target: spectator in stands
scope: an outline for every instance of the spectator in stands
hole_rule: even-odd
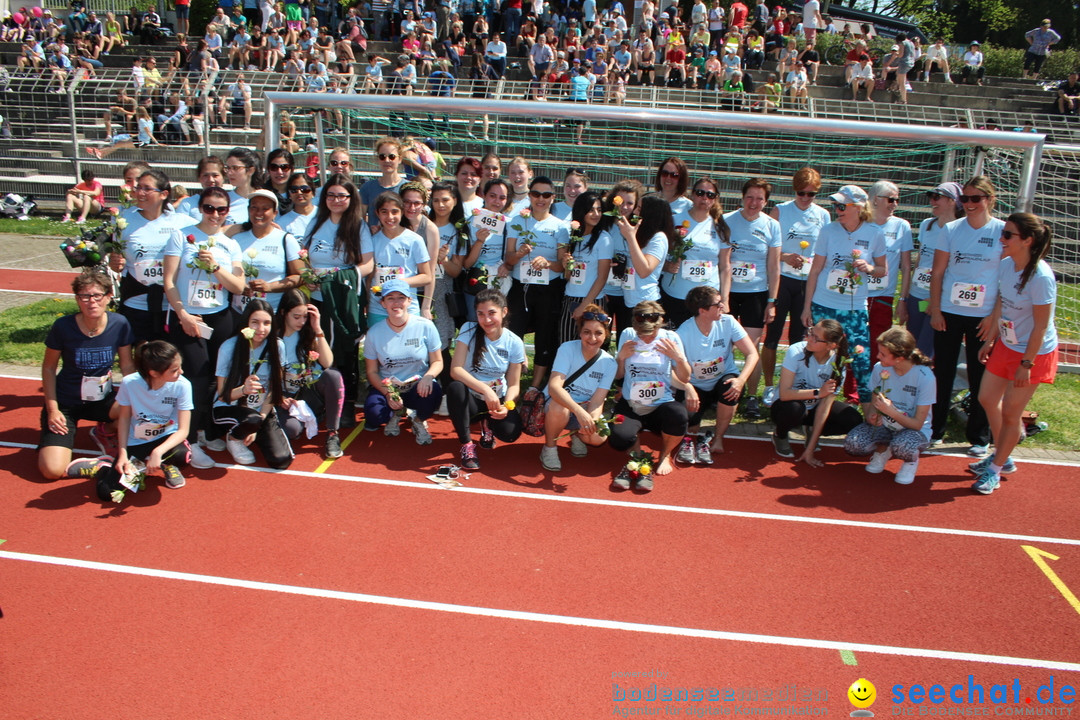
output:
[[[163,143],[186,143],[190,141],[187,125],[185,121],[189,112],[187,104],[178,91],[172,91],[169,95],[169,104],[172,109],[170,114],[161,113],[156,118],[163,135]]]
[[[748,7],[740,0],[735,0],[729,8],[728,25],[729,29],[736,29],[740,31],[745,27],[749,12]]]
[[[507,44],[501,40],[500,33],[496,32],[491,35],[491,39],[487,42],[484,53],[488,63],[495,72],[496,78],[501,79],[505,74],[507,58]]]
[[[853,96],[853,100],[858,100],[858,93],[860,88],[865,89],[866,99],[868,101],[873,102],[871,95],[874,89],[875,82],[874,71],[868,54],[864,53],[860,56],[858,63],[851,70],[851,76],[850,85],[852,89]]]
[[[1080,76],[1076,69],[1069,73],[1068,78],[1060,83],[1057,89],[1057,106],[1060,113],[1064,115],[1077,115],[1080,110]]]
[[[158,144],[154,134],[154,124],[146,108],[141,106],[136,109],[137,134],[134,142],[131,135],[127,133],[119,133],[111,137],[104,148],[87,147],[87,153],[98,159],[103,159],[118,150],[135,148]]]
[[[247,67],[249,50],[248,46],[250,39],[246,25],[238,28],[229,44],[229,67],[242,70]]]
[[[807,71],[811,85],[816,85],[820,63],[820,56],[817,50],[814,42],[807,42],[803,50],[798,59],[805,67]]]
[[[915,60],[915,46],[908,38],[906,33],[901,32],[896,35],[899,51],[895,81],[900,104],[907,105],[907,97],[908,73],[914,68]],[[877,336],[872,334],[872,338]]]
[[[146,56],[143,61],[143,83],[142,90],[145,95],[153,95],[157,89],[163,86],[163,78],[158,68],[156,59],[152,56]]]
[[[285,52],[285,45],[279,30],[272,29],[267,32],[265,43],[264,62],[261,70],[269,72],[276,72],[279,63],[284,62]]]
[[[152,6],[143,15],[139,33],[143,44],[155,44],[160,35],[161,21],[161,17]]]
[[[243,73],[239,73],[236,78],[221,95],[219,102],[219,116],[223,123],[231,112],[237,115],[242,115],[244,119],[244,130],[251,130],[252,104],[250,86],[247,84]]]
[[[764,61],[765,57],[764,48],[764,38],[760,36],[757,30],[753,28],[749,30],[745,39],[745,48],[743,56],[743,65],[745,69],[759,69]]]
[[[808,106],[808,87],[809,81],[804,64],[800,61],[796,61],[794,68],[790,71],[785,79],[785,87],[789,96],[798,107],[804,108]]]
[[[929,82],[931,74],[934,71],[935,67],[944,74],[946,82],[952,82],[948,57],[948,50],[944,43],[943,38],[937,37],[932,45],[925,52],[924,81]]]
[[[980,49],[980,45],[978,41],[973,41],[969,46],[969,50],[963,55],[964,67],[962,73],[963,81],[967,84],[973,84],[984,85],[983,77],[985,73],[985,69],[983,65],[984,60],[984,56]]]
[[[49,48],[49,54],[47,58],[47,64],[51,72],[51,79],[46,88],[47,92],[62,93],[65,91],[66,81],[72,69],[72,65],[70,60],[60,49],[59,45],[51,45]],[[52,88],[54,82],[56,87]]]
[[[128,90],[125,86],[121,86],[113,103],[104,114],[103,119],[105,125],[106,137],[111,137],[113,133],[112,123],[119,123],[122,131],[133,132],[135,120],[136,101],[128,94]]]
[[[208,25],[204,39],[207,45],[207,51],[216,59],[220,59],[224,49],[224,41],[222,36],[219,31],[221,26],[214,24]]]
[[[102,34],[103,41],[102,54],[107,55],[111,52],[114,47],[123,47],[126,43],[122,30],[121,24],[116,18],[112,11],[107,11]]]
[[[31,35],[26,37],[22,44],[21,53],[17,61],[17,69],[23,69],[29,67],[35,69],[40,69],[44,66],[46,59],[45,51],[40,41],[35,37]]]
[[[95,174],[89,169],[84,169],[81,173],[81,182],[67,190],[65,199],[66,211],[60,222],[69,222],[72,218],[72,213],[78,213],[75,223],[80,225],[85,223],[89,214],[97,214],[103,210],[105,201],[103,184],[95,178]]]
[[[1023,77],[1037,80],[1044,62],[1051,52],[1050,47],[1061,40],[1061,36],[1051,28],[1051,20],[1048,18],[1043,20],[1040,26],[1025,33],[1025,38],[1029,45],[1025,52],[1023,62]]]

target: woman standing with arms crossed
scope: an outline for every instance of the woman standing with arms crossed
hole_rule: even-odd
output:
[[[1056,279],[1045,258],[1051,246],[1051,230],[1039,217],[1028,213],[1013,213],[1007,220],[1001,234],[1002,256],[998,276],[999,295],[991,318],[996,337],[985,343],[979,357],[987,364],[979,394],[979,402],[986,412],[995,444],[995,454],[972,465],[970,469],[980,476],[972,488],[982,494],[990,494],[999,486],[1001,474],[1012,472],[1016,467],[1009,455],[1023,436],[1021,416],[1040,383],[1054,383],[1058,359],[1058,340],[1054,319],[1056,300]]]
[[[966,216],[948,224],[942,243],[936,250],[932,273],[929,306],[932,327],[936,331],[934,349],[937,401],[933,409],[932,442],[939,442],[943,437],[951,403],[961,344],[966,344],[967,379],[972,397],[978,398],[984,367],[979,360],[980,343],[993,337],[994,325],[992,314],[998,295],[998,273],[1001,260],[1000,239],[1005,222],[992,216],[997,191],[986,176],[977,176],[967,182],[959,198]],[[972,402],[968,414],[966,437],[971,446],[967,454],[981,458],[987,454],[991,436],[989,421],[980,403]]]
[[[919,350],[928,357],[933,359],[934,333],[928,312],[931,276],[936,249],[943,239],[946,225],[956,219],[963,211],[958,199],[963,187],[958,182],[945,182],[927,193],[932,216],[922,221],[919,232],[919,250],[906,303],[907,307],[907,328],[916,339]]]

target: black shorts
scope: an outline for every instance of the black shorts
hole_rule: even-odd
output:
[[[790,316],[788,328],[788,345],[793,344],[802,340],[805,334],[805,328],[802,323],[801,316],[805,297],[806,281],[781,275],[779,290],[775,305],[776,313],[774,319],[769,325],[765,334],[764,347],[776,350],[782,335],[785,321]]]
[[[73,449],[77,428],[77,421],[106,422],[110,421],[109,414],[115,399],[115,389],[107,397],[99,401],[67,407],[61,405],[59,409],[64,416],[68,430],[67,434],[60,434],[50,431],[48,427],[48,412],[43,408],[40,415],[41,432],[38,446],[39,450],[46,447],[63,447],[69,450]]]
[[[744,329],[764,329],[764,316],[768,298],[768,291],[742,293],[734,292],[729,293],[730,314],[739,320]]]

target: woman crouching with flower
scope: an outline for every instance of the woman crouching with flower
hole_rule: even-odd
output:
[[[442,370],[441,342],[438,331],[432,321],[408,312],[412,301],[412,289],[404,279],[395,277],[372,289],[373,295],[377,295],[386,318],[369,329],[365,338],[364,353],[369,390],[365,404],[365,429],[372,430],[383,426],[385,436],[398,436],[400,419],[408,417],[417,445],[429,445],[432,441],[426,422],[439,406],[443,392],[436,379]]]
[[[334,358],[332,350],[321,327],[321,316],[318,308],[301,290],[293,289],[284,292],[278,307],[276,329],[283,342],[284,398],[278,420],[290,440],[297,438],[308,427],[308,438],[316,433],[318,415],[323,415],[328,433],[325,445],[325,457],[331,459],[343,456],[338,433],[344,397],[343,379],[340,372],[333,368]],[[303,413],[302,406],[295,410],[301,400],[310,409],[310,414]]]
[[[639,433],[643,428],[661,434],[662,448],[656,466],[646,463],[656,475],[665,475],[674,471],[672,453],[686,434],[688,419],[687,407],[674,399],[672,377],[685,385],[690,382],[691,369],[685,355],[681,338],[673,331],[663,329],[664,313],[660,302],[651,300],[639,303],[633,308],[632,326],[623,330],[619,336],[616,379],[622,379],[622,396],[614,411],[624,416],[624,422],[615,425],[609,440],[610,446],[619,451],[630,450],[632,461],[640,455]],[[630,474],[640,471],[624,467],[612,482],[612,490],[622,491],[629,489],[632,478],[636,480],[635,490],[648,493],[653,487],[652,473],[641,473],[635,478]]]
[[[820,467],[824,464],[813,456],[821,435],[845,435],[862,422],[862,417],[856,407],[837,401],[837,392],[843,379],[843,368],[852,362],[848,355],[848,344],[844,328],[837,319],[825,318],[807,330],[804,340],[790,345],[781,368],[779,398],[769,409],[775,427],[772,439],[776,453],[782,457],[794,457],[788,437],[789,431],[801,425],[807,426],[805,448],[796,462],[805,462],[813,467]]]
[[[240,322],[238,334],[222,343],[217,360],[217,399],[212,411],[214,420],[225,432],[226,445],[235,462],[242,465],[253,465],[256,459],[249,447],[255,441],[262,450],[267,463],[273,468],[284,469],[291,464],[293,455],[289,441],[281,427],[274,408],[283,404],[283,373],[282,360],[285,356],[284,344],[273,331],[274,310],[266,300],[254,297],[248,303]]]
[[[476,295],[476,322],[465,323],[460,330],[454,354],[451,375],[454,380],[447,388],[448,410],[461,447],[460,456],[463,469],[474,470],[479,468],[476,443],[471,440],[470,426],[474,418],[481,416],[480,448],[493,449],[497,439],[507,443],[516,441],[522,432],[522,421],[515,407],[522,373],[527,361],[523,340],[506,328],[508,312],[506,297],[498,290],[486,289]]]
[[[562,468],[558,453],[557,440],[564,429],[572,430],[570,446],[573,457],[584,457],[590,445],[595,447],[603,444],[608,434],[605,421],[597,422],[603,415],[605,401],[618,369],[618,364],[610,354],[603,350],[609,339],[611,320],[597,304],[584,305],[577,322],[579,339],[562,344],[556,354],[546,392],[548,398],[545,417],[545,445],[540,454],[541,464],[547,470],[558,473]]]
[[[896,457],[904,462],[894,477],[896,483],[906,485],[913,483],[917,470],[920,451],[930,444],[932,407],[936,399],[936,380],[927,358],[918,350],[915,338],[903,327],[892,327],[877,338],[879,362],[874,366],[871,376],[873,390],[872,413],[847,435],[844,450],[857,457],[873,454],[865,469],[870,473],[881,473],[889,459]]]

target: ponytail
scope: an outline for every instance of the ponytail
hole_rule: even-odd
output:
[[[1012,213],[1007,220],[1015,225],[1022,238],[1031,238],[1030,257],[1026,266],[1022,269],[1019,290],[1022,291],[1034,273],[1040,261],[1044,259],[1048,253],[1051,245],[1052,233],[1049,227],[1039,216],[1029,213]]]

